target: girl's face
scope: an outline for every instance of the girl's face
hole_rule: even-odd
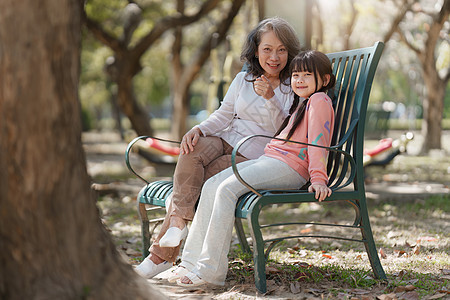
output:
[[[316,76],[312,72],[304,71],[294,71],[291,76],[291,86],[295,94],[297,94],[299,97],[306,98],[312,95],[316,91],[322,88],[324,82],[321,77],[317,75],[317,87],[316,84]],[[329,75],[325,75],[325,80],[328,81],[329,79]]]
[[[261,41],[258,47],[257,53],[258,59],[261,66],[265,72],[265,77],[278,77],[280,72],[284,69],[287,63],[288,57],[288,52],[286,48],[278,38],[273,31],[269,31],[261,34]]]

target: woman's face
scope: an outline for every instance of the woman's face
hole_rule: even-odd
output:
[[[258,47],[257,53],[259,62],[265,73],[264,75],[268,77],[278,77],[280,72],[283,70],[287,63],[288,57],[288,53],[286,48],[278,38],[273,31],[269,31],[262,34],[261,37],[261,41]]]

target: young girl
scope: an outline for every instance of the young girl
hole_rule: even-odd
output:
[[[180,266],[173,271],[169,281],[174,282],[176,279],[178,285],[190,287],[209,283],[219,285],[224,285],[228,267],[228,254],[233,230],[235,206],[239,196],[249,191],[235,177],[230,167],[207,181],[202,189],[200,202],[185,245]],[[335,81],[330,62],[326,55],[317,51],[305,51],[296,56],[290,65],[291,86],[295,94],[294,102],[289,112],[294,114],[280,127],[277,137],[316,145],[329,146],[334,122],[334,113],[331,99],[325,94],[326,90],[333,88]],[[274,139],[265,147],[265,154],[258,159],[240,163],[237,167],[243,179],[257,189],[291,189],[300,188],[310,179],[309,191],[315,193],[315,197],[319,202],[331,195],[331,190],[327,187],[328,177],[326,171],[327,151],[322,148],[286,142]]]

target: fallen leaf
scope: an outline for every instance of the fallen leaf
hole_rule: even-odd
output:
[[[311,289],[306,289],[305,292],[310,293],[311,293],[316,296],[319,296],[327,290],[320,289],[310,288]]]
[[[267,267],[266,268],[266,273],[272,274],[276,274],[281,272],[277,269],[277,268],[269,266]]]
[[[412,291],[416,289],[417,288],[413,285],[407,285],[406,287],[405,285],[405,290],[408,291]]]
[[[389,231],[387,235],[387,238],[393,239],[392,238],[400,236],[400,233],[399,232]]]
[[[298,252],[296,250],[289,248],[288,249],[288,253],[292,254],[296,254]]]
[[[298,261],[299,262],[295,262],[294,264],[304,268],[307,268],[311,266],[311,265],[306,262],[302,262]]]
[[[397,297],[395,293],[390,293],[392,294],[385,294],[378,296],[377,295],[377,299],[382,300],[392,300],[397,299]]]
[[[363,295],[368,294],[372,291],[360,289],[353,289],[349,292],[359,295]]]
[[[440,299],[448,295],[445,293],[439,293],[437,294],[436,294],[427,298],[428,299]]]
[[[385,252],[381,247],[379,251],[380,256],[382,259],[386,259],[387,257],[386,253]]]
[[[420,253],[420,245],[417,245],[413,250],[413,252],[415,255],[419,255]]]
[[[405,292],[406,290],[405,286],[398,286],[394,289],[394,293],[398,293]]]
[[[301,230],[300,233],[309,233],[313,230],[311,228],[308,228]]]
[[[357,259],[361,260],[362,259],[362,255],[357,255],[356,258]]]
[[[432,242],[438,241],[438,239],[433,237],[427,236],[423,237],[419,237],[417,241],[417,243],[420,243],[421,241]]]
[[[401,296],[401,299],[410,300],[416,300],[420,299],[419,294],[415,291],[409,291],[411,292],[407,292]]]
[[[293,294],[297,294],[301,292],[301,288],[299,282],[294,282],[296,283],[290,283],[290,289]]]
[[[308,253],[306,250],[303,249],[299,251],[298,254],[300,257],[306,257]]]
[[[406,253],[405,251],[401,250],[394,250],[394,254],[395,252],[399,258],[400,257]]]
[[[322,254],[322,257],[329,258],[327,259],[332,259],[332,256],[327,254]]]

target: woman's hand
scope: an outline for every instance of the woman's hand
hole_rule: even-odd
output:
[[[311,184],[308,189],[309,192],[315,192],[315,197],[319,202],[323,201],[326,197],[328,197],[332,194],[332,190],[327,186],[323,184],[319,184],[315,183],[317,184]]]
[[[183,154],[187,154],[195,149],[194,148],[194,147],[198,141],[200,136],[202,136],[202,134],[199,128],[198,127],[194,127],[184,135],[181,142],[180,147],[180,153]]]
[[[271,99],[275,94],[271,85],[270,82],[266,76],[262,75],[262,76],[257,78],[254,83],[254,89],[257,95],[261,96],[267,100]]]

